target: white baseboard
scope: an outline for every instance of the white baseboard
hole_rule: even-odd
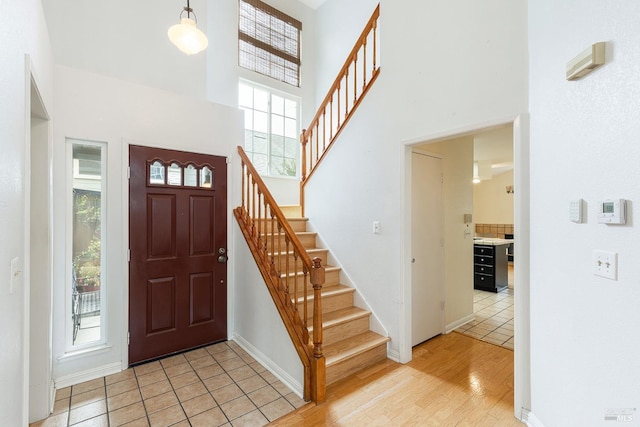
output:
[[[474,314],[470,314],[470,315],[464,317],[448,324],[445,327],[445,335],[464,325],[476,319]]]
[[[278,365],[242,337],[234,333],[232,339],[252,357],[271,372],[276,377],[297,395],[301,398],[303,398],[303,385],[285,371]]]
[[[395,349],[388,348],[387,353],[387,357],[397,363],[401,363],[400,360],[400,355],[398,350],[393,350]]]
[[[111,375],[122,371],[122,366],[120,362],[110,364],[88,370],[72,374],[55,379],[55,388],[60,389],[105,376]]]
[[[522,408],[522,416],[521,421],[530,427],[544,427],[544,426],[540,420],[530,411],[524,408]]]

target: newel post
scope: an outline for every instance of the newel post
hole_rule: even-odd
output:
[[[313,350],[312,369],[312,399],[316,402],[323,402],[325,399],[326,383],[326,372],[325,359],[322,348],[323,335],[322,324],[322,312],[321,293],[322,287],[325,281],[325,269],[321,264],[321,259],[317,257],[313,259],[313,263],[310,275],[310,280],[314,290],[313,330],[313,342],[314,346]]]

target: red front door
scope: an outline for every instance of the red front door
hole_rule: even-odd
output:
[[[132,364],[226,339],[227,328],[226,247],[227,165],[224,157],[137,146],[130,147],[130,176],[129,241],[130,247],[129,284],[129,363]]]

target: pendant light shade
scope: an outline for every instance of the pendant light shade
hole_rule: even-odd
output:
[[[191,14],[195,15],[189,5],[189,0],[187,0],[187,5],[181,14],[180,22],[170,27],[168,31],[168,36],[171,42],[183,52],[188,55],[195,54],[205,49],[208,45],[208,41],[206,35],[196,27],[196,20],[191,19]],[[185,10],[187,13],[187,17],[183,19],[182,14]]]

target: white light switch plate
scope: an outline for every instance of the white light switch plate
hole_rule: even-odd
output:
[[[607,278],[614,280],[617,280],[617,253],[604,251],[594,250],[593,255],[593,274],[599,276]]]

